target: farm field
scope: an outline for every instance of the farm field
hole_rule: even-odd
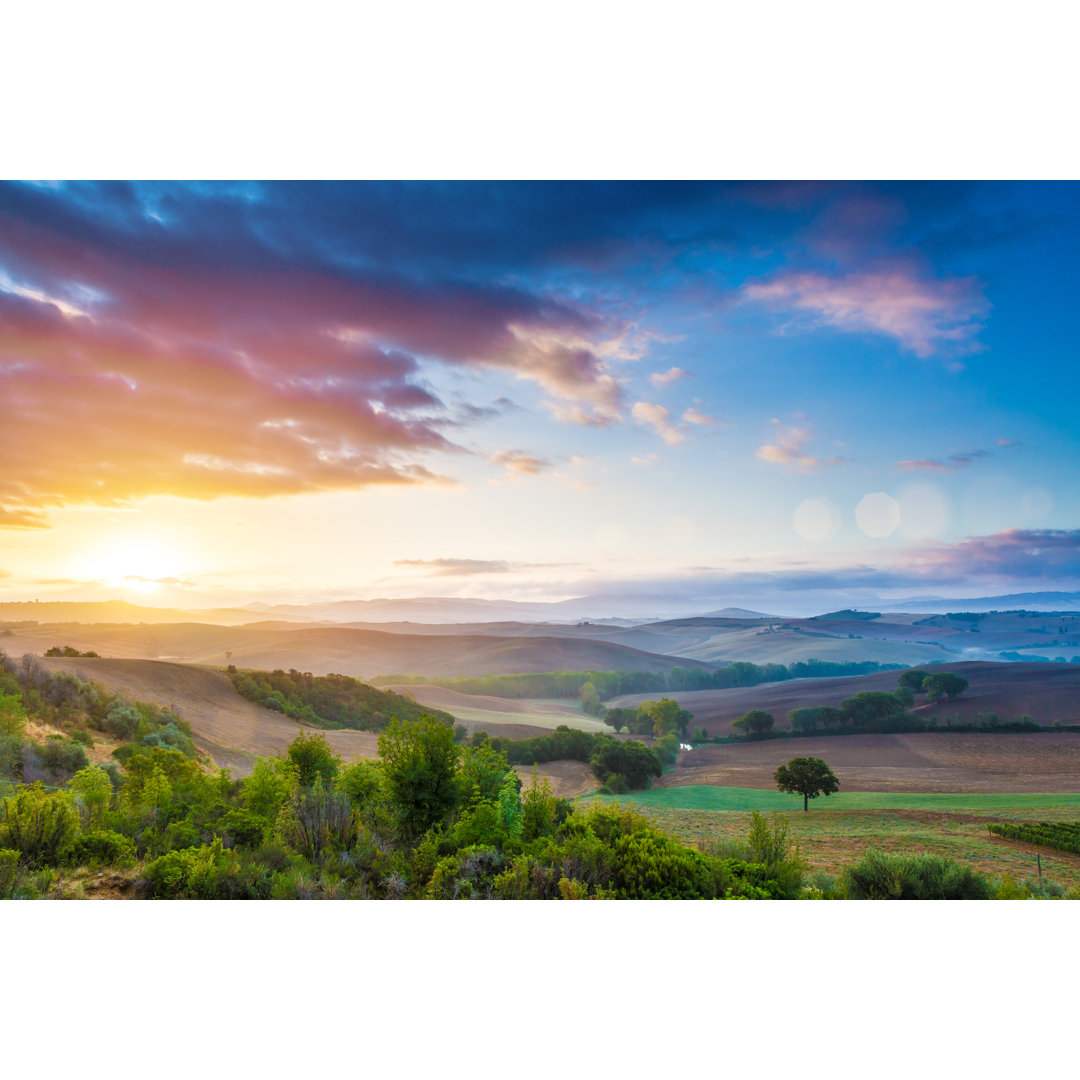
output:
[[[879,791],[989,793],[1036,792],[1080,792],[1080,735],[1045,733],[908,733],[888,735],[855,735],[791,738],[701,746],[680,756],[675,768],[656,781],[659,787],[710,785],[772,789],[774,769],[794,757],[817,757],[827,761],[841,782],[841,792]]]
[[[586,714],[574,701],[550,699],[515,699],[466,694],[447,688],[421,684],[389,684],[382,688],[411,696],[417,703],[449,712],[472,732],[485,729],[489,734],[515,738],[527,738],[553,731],[558,726],[565,725],[591,732],[612,730],[599,720]]]
[[[1041,854],[1044,877],[1068,888],[1080,886],[1080,858],[989,834],[986,824],[996,821],[1080,821],[1080,793],[961,794],[946,793],[842,792],[812,801],[809,812],[803,813],[800,798],[775,791],[741,788],[685,787],[656,789],[629,795],[593,797],[636,806],[660,827],[693,844],[745,839],[753,810],[782,812],[788,819],[792,838],[810,868],[834,874],[871,847],[895,854],[929,853],[958,859],[997,879],[1007,874],[1015,880],[1038,876],[1036,853]]]

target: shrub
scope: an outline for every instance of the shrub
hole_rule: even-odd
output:
[[[34,867],[56,865],[67,848],[71,845],[79,831],[79,820],[70,795],[66,792],[47,792],[39,782],[4,801],[5,824],[0,828],[0,845],[17,849],[28,864]]]
[[[142,721],[142,717],[138,710],[132,706],[125,704],[116,704],[109,712],[103,722],[104,730],[119,740],[131,740],[138,734]]]
[[[27,717],[24,705],[20,697],[15,694],[7,694],[0,691],[0,735],[7,735],[21,737],[24,731]]]
[[[87,824],[92,825],[107,809],[113,793],[112,777],[103,769],[95,765],[83,769],[76,773],[69,782],[69,788],[81,803],[85,812]]]
[[[269,818],[245,809],[233,809],[219,820],[216,827],[225,836],[229,837],[235,846],[254,848],[262,844],[273,824]]]
[[[298,793],[281,812],[278,821],[278,831],[282,839],[297,851],[313,861],[319,860],[324,854],[347,849],[357,836],[357,822],[349,800],[345,794],[324,788],[317,783],[312,789]]]
[[[986,876],[952,859],[930,855],[889,855],[877,850],[870,850],[857,863],[847,866],[842,877],[849,899],[886,900],[983,900],[992,898],[994,891]]]
[[[79,742],[66,740],[62,736],[54,735],[48,737],[44,744],[38,744],[35,749],[40,762],[54,777],[69,777],[90,764],[85,747]]]
[[[75,841],[71,849],[70,860],[75,865],[131,866],[135,860],[135,846],[131,840],[114,831],[108,830],[94,830],[82,834]]]
[[[268,867],[259,865],[255,859],[240,855],[223,848],[221,838],[210,844],[167,853],[150,863],[140,884],[141,894],[158,899],[265,899],[271,897],[274,877]]]
[[[20,852],[15,849],[0,848],[0,899],[11,899],[14,895],[18,871]]]

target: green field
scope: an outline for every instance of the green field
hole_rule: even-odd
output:
[[[1061,794],[1031,793],[1005,794],[969,794],[862,792],[842,792],[811,800],[809,814],[825,811],[895,809],[983,812],[1019,811],[1021,817],[1027,817],[1027,812],[1057,807],[1072,807],[1080,809],[1080,793]],[[618,796],[617,801],[635,803],[643,809],[737,811],[774,811],[802,813],[802,797],[761,789],[701,785],[651,789]],[[595,796],[611,800],[614,796]]]
[[[809,812],[803,813],[801,797],[757,789],[690,786],[658,789],[618,796],[580,796],[581,802],[594,798],[634,805],[664,829],[694,844],[745,839],[752,811],[783,813],[787,817],[793,838],[810,869],[822,869],[834,874],[871,846],[892,853],[924,852],[963,860],[997,879],[1009,874],[1015,880],[1038,876],[1037,851],[1041,854],[1044,876],[1069,888],[1080,886],[1080,858],[1011,841],[988,833],[986,826],[990,821],[1080,821],[1080,794],[943,794],[848,792],[812,800]]]

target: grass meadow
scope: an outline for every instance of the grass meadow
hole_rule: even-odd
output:
[[[1027,793],[1011,794],[971,794],[846,792],[811,800],[809,812],[803,812],[801,797],[760,789],[706,786],[659,788],[620,796],[581,796],[634,805],[663,828],[693,844],[746,838],[752,811],[779,812],[788,818],[792,837],[809,868],[835,873],[872,846],[890,853],[929,853],[960,859],[998,879],[1008,874],[1015,880],[1038,876],[1037,854],[1041,854],[1043,876],[1068,888],[1080,885],[1080,857],[1056,853],[989,834],[985,826],[992,821],[1080,821],[1080,794]]]

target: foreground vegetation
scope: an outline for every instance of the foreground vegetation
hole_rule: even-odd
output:
[[[598,800],[604,804],[616,802],[644,813],[657,827],[696,846],[737,843],[744,836],[755,813],[790,813],[790,833],[806,866],[806,884],[840,878],[846,869],[873,849],[898,858],[914,855],[936,856],[972,867],[1012,898],[1017,889],[1033,896],[1080,895],[1080,858],[1042,848],[1042,882],[1034,849],[988,832],[990,823],[1024,823],[1035,817],[1049,821],[1074,822],[1080,814],[1080,794],[1027,793],[982,794],[869,792],[839,792],[804,814],[798,797],[764,789],[699,786],[662,788]]]
[[[223,770],[214,776],[177,751],[146,747],[129,756],[119,785],[100,767],[82,769],[64,789],[50,790],[35,782],[4,798],[0,840],[0,894],[10,897],[63,894],[63,875],[84,868],[131,872],[135,895],[151,898],[244,899],[295,898],[573,899],[792,898],[801,890],[801,872],[796,864],[758,862],[695,851],[661,832],[633,809],[616,807],[576,808],[539,783],[525,790],[503,755],[486,746],[460,748],[447,725],[429,716],[415,722],[392,722],[379,738],[380,761],[343,764],[319,735],[300,736],[281,758],[259,759],[251,776],[236,782]]]
[[[748,814],[677,808],[694,789],[643,790],[660,771],[661,753],[684,718],[663,701],[651,703],[656,745],[564,728],[543,738],[510,742],[477,734],[464,746],[446,718],[382,719],[378,761],[342,762],[319,734],[302,734],[278,757],[257,759],[251,776],[238,780],[199,757],[188,729],[170,711],[124,699],[68,674],[50,674],[30,656],[17,662],[0,653],[0,898],[102,896],[213,899],[324,898],[701,899],[979,898],[1066,895],[1080,880],[1048,881],[991,873],[954,846],[894,849],[901,830],[856,820],[882,811],[847,812],[844,859],[822,862],[824,847],[835,855],[837,835],[822,837],[821,822],[837,818],[831,811],[765,818],[770,798],[790,807],[792,797],[773,792],[741,792]],[[587,761],[609,795],[586,802],[556,798],[544,782],[523,787],[512,764],[568,758]],[[909,802],[1004,800],[1030,810],[1062,796],[906,796]],[[828,802],[843,807],[906,797],[837,793]],[[307,705],[323,692],[322,707],[343,703],[313,681]],[[1041,817],[1076,816],[1077,795],[1069,809],[1040,809]],[[708,798],[737,799],[738,789],[710,789]],[[949,833],[922,822],[919,827],[939,841]],[[983,845],[1001,844],[982,824]]]

